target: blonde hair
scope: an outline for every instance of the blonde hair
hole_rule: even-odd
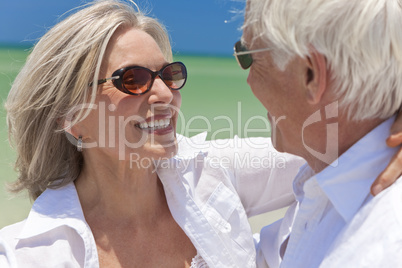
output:
[[[18,173],[18,180],[9,186],[14,193],[27,189],[31,198],[35,199],[48,187],[60,187],[76,179],[80,173],[83,163],[83,158],[74,145],[69,142],[60,123],[68,116],[70,109],[84,103],[94,103],[97,92],[97,82],[103,58],[108,43],[114,32],[120,27],[133,27],[144,31],[153,37],[168,61],[172,61],[172,54],[169,39],[165,29],[158,21],[141,13],[135,3],[130,1],[137,8],[137,12],[130,4],[115,0],[103,0],[88,4],[84,8],[57,24],[40,39],[29,56],[23,68],[15,79],[6,102],[7,117],[10,139],[17,151],[17,158],[15,166]],[[74,123],[82,120],[87,114],[81,111],[75,118]],[[95,81],[92,87],[88,86],[91,81]]]
[[[270,46],[274,47],[273,58],[279,68],[283,69],[293,56],[307,57],[312,46],[327,58],[328,67],[332,72],[337,96],[351,119],[358,120],[374,118],[387,118],[393,115],[402,104],[402,4],[400,0],[337,0],[333,1],[323,0],[248,0],[249,4],[244,28],[250,31],[254,39],[261,38]]]

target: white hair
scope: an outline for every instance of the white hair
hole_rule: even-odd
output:
[[[326,57],[328,66],[333,75],[332,79],[335,83],[335,92],[340,101],[341,107],[345,107],[350,118],[357,120],[361,120],[373,118],[389,118],[398,110],[402,103],[402,5],[401,0],[248,0],[248,4],[244,28],[250,31],[253,37],[253,41],[260,39],[274,48],[273,58],[278,67],[283,68],[293,56],[307,57],[311,50],[311,46]]]
[[[73,108],[83,104],[93,104],[98,91],[97,82],[106,48],[115,31],[120,27],[132,27],[142,30],[152,36],[160,48],[167,61],[172,61],[172,53],[168,36],[163,26],[154,19],[143,14],[132,7],[135,3],[130,0],[131,5],[118,0],[101,0],[89,4],[84,8],[57,24],[40,39],[29,56],[23,68],[14,81],[6,102],[6,106],[10,140],[14,143],[17,153],[16,168],[19,174],[18,180],[10,187],[16,192],[27,189],[32,199],[36,199],[47,187],[58,187],[76,179],[80,172],[83,164],[82,156],[66,137],[62,124]],[[88,109],[76,114],[73,124],[83,119],[88,114]],[[94,80],[93,87],[88,85]],[[61,182],[55,186],[54,181]]]

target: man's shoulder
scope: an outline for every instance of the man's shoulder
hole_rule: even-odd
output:
[[[402,229],[402,176],[396,183],[366,203],[353,218],[351,222],[347,224],[334,243],[323,262],[321,267],[365,267],[365,265],[372,267],[396,267],[392,265],[402,263]]]
[[[354,221],[359,222],[368,222],[372,225],[375,225],[384,229],[385,233],[388,234],[387,228],[394,226],[401,232],[397,233],[402,236],[402,175],[393,185],[386,189],[378,195],[365,204],[357,214],[354,218]],[[385,224],[384,226],[378,225],[380,224]]]

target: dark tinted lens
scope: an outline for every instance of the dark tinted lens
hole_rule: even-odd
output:
[[[123,80],[123,82],[124,88],[132,93],[137,94],[141,94],[147,91],[148,90],[152,80],[152,76],[149,72],[148,70],[140,68],[133,68],[124,72],[122,80]]]
[[[186,81],[187,77],[187,73],[186,68],[182,63],[173,63],[169,65],[168,65],[163,69],[162,74],[163,80],[165,83],[170,89],[175,90],[181,89],[184,85]]]
[[[240,66],[244,69],[248,69],[252,64],[253,60],[251,54],[246,54],[244,55],[235,55],[238,62]],[[238,41],[235,45],[235,51],[236,53],[248,51],[248,49],[243,45],[242,45],[241,41]]]

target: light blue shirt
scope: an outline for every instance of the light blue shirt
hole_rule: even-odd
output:
[[[385,141],[389,134],[389,129],[395,119],[391,118],[381,124],[356,143],[352,147],[339,157],[336,166],[329,166],[317,175],[307,165],[302,168],[294,182],[294,192],[297,201],[289,208],[283,220],[275,223],[263,229],[261,233],[261,240],[258,250],[258,256],[260,267],[266,267],[266,262],[271,268],[276,267],[290,268],[299,267],[314,268],[319,266],[327,256],[331,254],[331,261],[325,261],[322,267],[369,267],[364,265],[370,259],[381,259],[381,265],[375,267],[395,267],[387,265],[395,262],[386,259],[399,259],[399,266],[402,262],[402,224],[399,220],[402,215],[402,183],[397,183],[387,191],[373,199],[370,193],[370,187],[374,180],[386,167],[398,148],[387,148]],[[355,241],[354,246],[348,247],[348,254],[344,254],[346,250],[336,250],[346,242]],[[393,204],[384,201],[390,199],[399,190],[399,199]],[[398,243],[393,244],[380,237],[395,237]],[[358,227],[371,232],[360,231],[358,236],[351,236]],[[395,247],[388,253],[385,245]],[[377,203],[376,210],[366,209]],[[390,216],[379,221],[372,220],[382,218],[384,214]],[[372,230],[381,235],[373,236]],[[361,226],[357,226],[353,221],[358,221]],[[396,257],[395,249],[400,250]],[[384,250],[377,252],[378,247]],[[370,248],[375,250],[365,251]]]

